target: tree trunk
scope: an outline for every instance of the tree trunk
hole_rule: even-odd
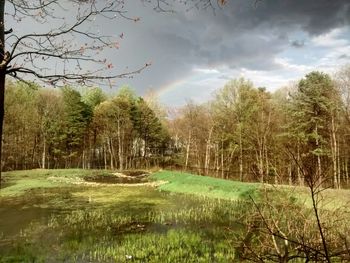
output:
[[[240,123],[239,126],[239,145],[240,149],[239,164],[239,171],[240,181],[243,181],[243,155],[242,138],[242,128]]]
[[[113,170],[114,170],[114,157],[112,149],[112,143],[111,141],[112,139],[108,137],[107,139],[107,143],[110,155],[110,169]]]
[[[219,173],[219,154],[218,150],[219,152],[219,146],[217,142],[215,145],[215,162],[214,160],[215,167],[214,167],[216,171],[216,177],[218,177]]]
[[[2,166],[2,141],[3,131],[4,115],[4,111],[5,83],[6,71],[6,67],[0,69],[0,190],[1,188],[2,180],[1,176]],[[5,41],[4,32],[5,30],[4,25],[4,21],[5,1],[3,0],[1,1],[0,2],[0,63],[4,60],[5,48]]]
[[[120,125],[120,121],[118,118],[117,126],[118,142],[118,149],[119,165],[119,170],[123,170],[123,154],[122,149],[123,151],[122,145],[121,130]]]
[[[323,181],[322,174],[322,168],[320,155],[318,153],[317,158],[317,163],[316,172],[317,170],[316,174],[317,178],[315,179],[319,182],[319,186],[322,187],[322,179]],[[316,146],[317,148],[319,147],[318,130],[318,126],[316,122],[315,132],[316,134]]]
[[[187,171],[189,156],[190,149],[191,137],[191,132],[190,130],[188,137],[187,145],[186,150],[186,157],[185,164],[185,168]]]
[[[224,145],[223,140],[222,138],[221,153],[221,178],[224,179]]]
[[[288,167],[288,173],[289,185],[292,185],[292,165],[291,163]],[[276,174],[275,176],[277,176]]]
[[[339,186],[338,178],[337,173],[337,143],[336,139],[335,128],[334,118],[332,115],[331,124],[331,151],[333,167],[333,180],[334,188],[338,188]]]
[[[342,185],[341,184],[341,169],[340,154],[340,146],[338,142],[337,151],[336,150],[337,154],[337,162],[338,166],[337,164],[338,171],[337,169],[338,179],[338,188],[340,189]]]
[[[300,150],[299,140],[298,138],[297,147],[297,175],[299,183],[300,186],[304,186],[304,178],[301,173],[300,169],[301,165],[301,161]]]
[[[205,174],[208,175],[209,173],[210,157],[210,153],[211,137],[213,129],[213,127],[212,127],[209,132],[208,138],[206,146],[205,161]]]
[[[349,177],[348,170],[348,161],[349,160],[345,159],[345,168],[344,166],[345,170],[345,175],[346,181],[346,185],[348,188],[348,181]]]
[[[85,150],[83,150],[82,157],[82,169],[86,169],[85,162],[86,157],[85,156]]]
[[[45,164],[46,158],[46,139],[44,135],[43,138],[43,145],[42,160],[42,169],[45,169],[46,167],[46,162]]]
[[[260,180],[261,183],[264,183],[264,175],[263,158],[263,154],[262,150],[263,151],[260,146],[259,144],[259,149],[256,153],[256,157],[257,161],[258,169]]]
[[[103,147],[104,164],[104,169],[107,170],[107,152],[105,144]]]

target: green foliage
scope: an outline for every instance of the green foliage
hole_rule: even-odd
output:
[[[88,105],[91,110],[92,110],[97,106],[103,102],[107,99],[106,95],[104,94],[101,88],[95,87],[87,90],[83,93],[82,100],[86,105]]]
[[[313,151],[316,147],[316,141],[320,141],[318,149],[320,148],[325,144],[328,139],[327,134],[328,123],[329,123],[331,117],[333,104],[332,98],[336,92],[331,80],[329,76],[325,74],[317,72],[312,72],[299,82],[298,86],[298,90],[293,97],[290,106],[290,112],[293,119],[293,124],[295,132],[304,142],[314,144]]]
[[[133,106],[131,113],[134,131],[136,132],[138,137],[142,139],[145,143],[145,148],[155,149],[157,150],[160,148],[165,148],[165,144],[167,139],[168,139],[168,135],[165,129],[160,121],[156,116],[155,112],[150,108],[144,100],[140,97]],[[147,155],[146,151],[144,154]]]
[[[63,97],[64,109],[64,126],[65,130],[61,132],[65,133],[66,140],[66,144],[70,153],[82,144],[83,136],[86,131],[88,123],[90,122],[92,116],[92,112],[88,105],[83,102],[81,96],[79,92],[69,87],[62,88]]]

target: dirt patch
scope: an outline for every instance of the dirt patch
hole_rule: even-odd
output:
[[[122,186],[133,187],[144,186],[157,187],[164,184],[169,183],[166,181],[148,181],[137,183],[108,183],[90,182],[78,177],[74,178],[56,177],[49,177],[48,180],[55,182],[63,183],[67,183],[76,185],[93,186],[99,187],[100,186]]]
[[[136,184],[148,182],[147,178],[148,174],[140,173],[134,173],[133,176],[129,176],[123,173],[114,173],[116,174],[106,175],[98,175],[88,176],[84,177],[84,180],[88,182],[98,183],[107,184]]]

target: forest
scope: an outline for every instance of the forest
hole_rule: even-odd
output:
[[[168,109],[159,103],[155,94],[146,94],[145,98],[139,97],[128,87],[120,88],[115,95],[106,94],[101,88],[68,87],[49,89],[17,82],[10,82],[6,89],[3,161],[3,170],[18,170],[38,168],[88,168],[120,170],[131,169],[147,169],[154,167],[187,171],[227,179],[285,184],[303,185],[308,174],[317,174],[326,185],[336,188],[347,187],[349,182],[349,157],[350,87],[350,67],[344,66],[333,76],[320,72],[314,71],[288,86],[272,92],[266,87],[255,87],[253,83],[247,79],[241,78],[231,80],[223,87],[217,90],[209,102],[199,104],[189,101],[185,106],[175,109]],[[304,170],[306,164],[312,169],[308,171]]]

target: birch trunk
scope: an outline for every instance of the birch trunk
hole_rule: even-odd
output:
[[[332,115],[331,122],[331,151],[333,167],[333,180],[334,188],[339,188],[339,185],[337,171],[337,143],[336,139],[335,128],[334,118]]]
[[[239,171],[240,181],[243,181],[243,154],[242,137],[242,128],[240,123],[239,128],[239,146],[240,150],[239,161]]]
[[[114,169],[114,157],[113,155],[111,138],[107,138],[107,142],[109,150],[110,156],[110,166],[113,171]]]
[[[120,120],[118,120],[117,125],[118,144],[118,149],[119,165],[119,169],[122,170],[123,170],[123,153],[122,142],[121,133]]]
[[[212,127],[209,132],[208,138],[206,146],[205,161],[205,174],[208,175],[209,173],[210,157],[210,151],[211,139],[213,128],[214,127]]]
[[[323,181],[322,175],[322,171],[321,160],[320,155],[317,155],[317,165],[316,169],[317,173],[317,179],[319,183],[320,187],[322,187],[322,179]],[[316,137],[316,146],[318,149],[319,144],[318,133],[318,126],[316,122],[316,129],[315,127]]]
[[[46,139],[44,135],[43,137],[43,145],[42,160],[42,169],[45,169],[46,167]]]
[[[300,147],[299,140],[298,138],[297,147],[297,175],[299,183],[300,186],[304,186],[304,179],[301,174],[300,168],[301,164],[300,151]]]
[[[221,178],[224,179],[224,153],[223,144],[223,140],[222,138],[221,153]]]
[[[185,168],[187,171],[189,156],[190,149],[191,139],[191,135],[192,137],[191,132],[190,130],[188,137],[186,149],[186,157],[185,164]]]

